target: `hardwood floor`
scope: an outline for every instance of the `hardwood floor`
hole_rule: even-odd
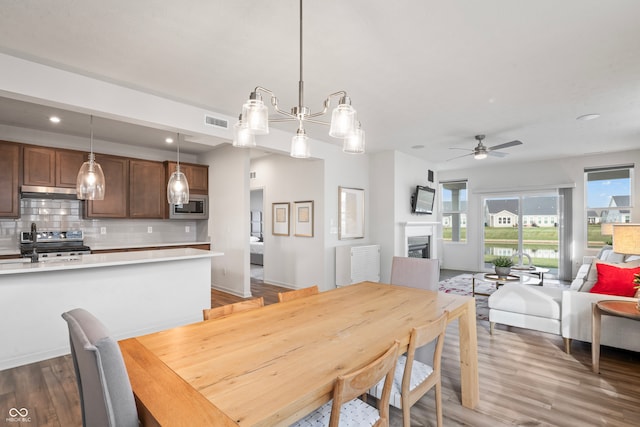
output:
[[[480,372],[480,404],[473,410],[460,406],[459,383],[460,374],[457,323],[448,326],[443,355],[443,410],[445,426],[638,426],[640,412],[640,354],[603,347],[601,357],[601,375],[591,373],[591,345],[574,341],[571,355],[564,354],[562,337],[518,328],[498,326],[493,336],[489,335],[488,322],[478,321],[478,352]],[[68,355],[0,372],[0,427],[4,422],[10,408],[28,408],[31,423],[6,423],[11,426],[81,426],[81,416],[72,360]],[[435,426],[434,393],[433,389],[412,407],[412,426]],[[267,305],[277,301],[277,292],[288,289],[253,281],[252,290],[254,297],[263,296]],[[212,307],[242,300],[242,298],[212,290]],[[397,427],[402,425],[401,412],[392,407],[390,426]]]

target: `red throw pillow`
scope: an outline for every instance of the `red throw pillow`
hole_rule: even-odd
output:
[[[597,270],[597,281],[589,292],[595,293],[620,296],[633,297],[635,293],[634,284],[634,274],[640,273],[640,267],[634,268],[621,268],[614,265],[602,264],[596,264]]]

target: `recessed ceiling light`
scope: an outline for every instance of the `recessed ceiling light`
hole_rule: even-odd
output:
[[[415,145],[410,148],[414,149],[422,149],[426,146],[422,145]]]
[[[169,137],[168,136],[165,140],[166,143],[170,144],[174,142],[173,138]]]
[[[579,116],[576,120],[580,120],[585,121],[592,120],[596,119],[600,117],[600,114],[594,113],[590,114],[587,114]]]
[[[61,119],[59,117],[55,116],[50,116],[52,117],[49,117],[50,122],[55,123],[60,123]]]

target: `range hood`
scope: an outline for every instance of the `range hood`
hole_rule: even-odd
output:
[[[72,188],[52,187],[23,185],[21,188],[21,198],[30,198],[53,199],[68,199],[77,200],[76,189]]]

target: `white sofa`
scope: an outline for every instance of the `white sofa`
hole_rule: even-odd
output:
[[[636,298],[590,293],[589,291],[597,279],[597,274],[595,264],[600,261],[615,264],[623,263],[627,267],[640,266],[640,255],[627,255],[615,253],[610,247],[604,247],[596,257],[585,257],[583,263],[571,284],[570,289],[563,292],[562,299],[562,329],[561,333],[567,345],[567,353],[572,339],[588,342],[592,342],[592,305],[601,300],[613,300],[636,301]],[[603,315],[601,322],[601,344],[614,347],[640,352],[640,324],[635,320]]]
[[[537,330],[561,335],[565,342],[565,350],[569,353],[572,340],[591,342],[592,304],[601,300],[619,300],[636,301],[632,298],[593,293],[588,292],[597,280],[596,262],[625,263],[625,267],[640,265],[640,255],[626,255],[614,253],[610,247],[604,247],[596,257],[585,257],[569,290],[565,290],[520,284],[508,284],[500,288],[489,297],[489,320],[492,333],[496,323]],[[602,319],[601,336],[601,344],[634,351],[640,351],[640,326],[637,321],[604,315]]]

